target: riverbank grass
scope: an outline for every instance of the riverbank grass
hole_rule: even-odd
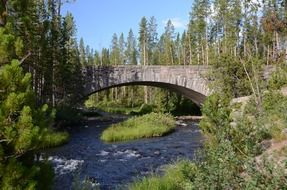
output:
[[[188,185],[192,176],[190,171],[194,171],[197,169],[195,164],[188,160],[178,161],[177,163],[165,166],[164,171],[164,175],[162,176],[154,174],[154,175],[148,177],[144,177],[144,178],[134,182],[134,183],[128,185],[128,189],[131,190],[147,190],[145,189],[152,190],[173,190],[177,189],[179,190],[188,188]]]
[[[103,132],[100,139],[106,142],[113,142],[131,140],[137,139],[144,138],[158,137],[163,136],[171,132],[175,129],[175,120],[171,115],[167,114],[154,113],[150,113],[139,117],[135,117],[131,118],[126,121],[122,122],[123,123],[114,124]]]

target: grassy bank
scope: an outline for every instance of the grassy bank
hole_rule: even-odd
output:
[[[166,166],[164,170],[165,174],[163,176],[153,175],[149,177],[144,177],[144,178],[133,183],[129,185],[128,189],[131,190],[143,190],[147,189],[152,190],[177,190],[186,189],[188,186],[191,176],[189,175],[193,173],[191,171],[195,170],[196,168],[195,164],[190,161],[186,160],[187,161],[181,161],[175,164],[169,165]]]
[[[143,138],[157,137],[162,136],[174,130],[175,126],[175,122],[174,118],[170,115],[166,114],[152,113],[146,115],[138,117],[134,117],[129,119],[128,120],[121,123],[115,124],[110,127],[103,132],[101,136],[102,141],[111,142],[122,141]]]
[[[65,132],[57,132],[49,130],[47,130],[47,134],[43,139],[43,144],[47,144],[49,145],[48,147],[50,148],[60,146],[68,142],[69,140],[69,133]]]

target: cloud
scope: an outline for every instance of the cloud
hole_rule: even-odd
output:
[[[169,19],[170,21],[171,19],[172,24],[174,25],[175,29],[186,29],[187,25],[188,25],[188,21],[182,19],[177,17],[178,18],[172,18],[163,20],[163,24],[166,25]]]

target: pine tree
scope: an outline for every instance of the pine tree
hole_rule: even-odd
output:
[[[153,64],[157,64],[158,60],[157,59],[156,51],[156,47],[158,40],[157,25],[156,20],[154,16],[152,16],[149,21],[148,24],[148,53],[149,63],[155,65]]]
[[[127,38],[126,53],[125,52],[127,59],[127,64],[137,65],[137,57],[136,42],[132,29],[130,29],[129,33]]]
[[[76,38],[76,28],[75,24],[74,19],[71,13],[66,13],[68,14],[64,17],[62,33],[64,46],[62,55],[63,59],[61,66],[62,70],[61,71],[61,79],[63,86],[63,96],[61,99],[63,100],[62,104],[67,105],[71,105],[77,101],[75,97],[80,97],[82,93],[83,81],[81,65],[79,55]],[[88,49],[89,54],[88,57],[88,64],[93,64],[93,55],[91,59],[91,53]]]
[[[208,64],[209,60],[208,31],[208,23],[209,11],[210,13],[209,7],[210,5],[209,0],[195,0],[193,3],[192,11],[190,15],[191,19],[190,24],[191,33],[193,41],[191,42],[195,44],[195,51],[197,62],[197,64]]]
[[[3,56],[0,67],[0,185],[1,189],[48,189],[49,186],[43,187],[38,180],[43,171],[42,168],[43,164],[36,164],[34,158],[34,153],[40,149],[58,144],[67,138],[65,134],[55,134],[49,127],[52,123],[52,113],[48,111],[48,106],[46,105],[39,107],[35,104],[35,98],[32,87],[32,74],[28,73],[25,74],[23,68],[26,68],[27,56],[20,61],[15,60],[15,58],[22,57],[18,53],[29,48],[23,46],[22,38],[30,43],[28,36],[21,36],[21,33],[11,26],[19,23],[10,23],[11,12],[7,12],[9,21],[4,23],[0,28],[0,49]],[[13,16],[26,14],[23,8],[27,8],[27,1],[22,1],[20,5],[18,1],[10,1],[10,8],[13,9]],[[45,179],[51,184],[50,179]],[[20,37],[16,37],[15,34],[20,35]],[[11,44],[16,49],[12,49]],[[19,13],[19,9],[23,11]],[[17,4],[17,9],[14,9]],[[50,172],[46,170],[45,172]]]
[[[101,58],[100,53],[96,50],[94,53],[94,58],[93,58],[95,66],[96,65],[101,65]]]
[[[183,59],[184,55],[183,54],[183,50],[181,38],[180,34],[178,32],[175,42],[175,55],[176,59],[175,63],[177,64],[181,64],[179,65],[183,64]]]
[[[87,64],[88,65],[93,65],[94,63],[94,56],[93,58],[94,54],[94,50],[89,47],[91,46],[87,45],[86,48],[86,54],[87,58],[86,56]]]
[[[141,62],[141,64],[145,66],[148,65],[149,65],[148,60],[148,51],[149,53],[148,44],[148,23],[146,18],[144,16],[141,20],[140,24],[139,37],[139,46],[141,54],[140,58]],[[147,105],[148,101],[148,90],[147,86],[144,86],[144,101]]]
[[[110,50],[111,54],[110,56],[111,64],[116,65],[120,64],[120,51],[119,46],[118,37],[116,33],[114,33],[112,39],[111,49]]]
[[[148,29],[147,27],[148,23],[146,18],[144,16],[141,20],[140,24],[139,37],[139,45],[141,56],[140,55],[141,60],[141,64],[144,65],[148,65]]]
[[[36,189],[42,186],[36,180],[41,171],[41,167],[34,165],[34,151],[51,146],[56,145],[66,139],[66,135],[56,134],[46,127],[52,124],[46,104],[40,109],[35,108],[33,93],[31,87],[31,74],[24,74],[23,70],[20,66],[19,61],[14,60],[11,64],[8,64],[0,68],[0,169],[0,185],[2,189]]]
[[[122,32],[121,35],[120,35],[118,44],[119,46],[119,56],[120,54],[119,59],[119,64],[126,64],[126,53],[125,55],[126,49],[126,45],[124,35]]]
[[[104,48],[102,49],[101,58],[101,65],[110,65],[111,63],[110,58],[110,54],[109,49]]]
[[[86,53],[86,49],[85,44],[83,38],[80,39],[79,47],[80,59],[81,65],[87,65],[87,59],[86,61],[87,56]]]
[[[164,44],[164,60],[165,64],[169,64],[173,65],[175,62],[175,53],[174,46],[175,30],[173,25],[171,21],[172,20],[168,20],[168,21],[165,28],[165,33],[163,34]]]

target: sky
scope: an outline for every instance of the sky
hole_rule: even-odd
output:
[[[76,0],[75,2],[66,4],[63,7],[62,14],[65,15],[67,11],[72,12],[77,26],[77,36],[79,40],[82,36],[87,46],[88,45],[94,49],[98,50],[104,47],[109,48],[113,34],[117,32],[118,36],[122,31],[126,37],[131,28],[136,36],[138,33],[140,20],[144,15],[148,18],[155,16],[158,26],[158,33],[161,34],[164,30],[166,22],[170,19],[173,23],[177,32],[181,32],[185,29],[189,19],[189,14],[192,4],[192,0]]]

